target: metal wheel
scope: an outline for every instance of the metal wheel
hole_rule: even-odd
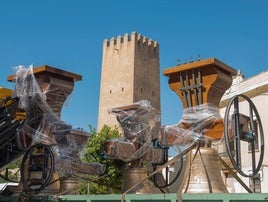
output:
[[[24,191],[29,192],[36,192],[40,191],[46,187],[48,185],[52,178],[54,170],[55,161],[53,152],[50,146],[40,144],[32,146],[29,150],[27,150],[23,157],[20,170],[21,172],[21,180],[23,184]]]
[[[261,167],[263,161],[264,151],[264,137],[262,125],[260,117],[258,112],[254,104],[251,99],[244,95],[240,94],[233,97],[229,102],[226,109],[224,120],[225,125],[224,128],[224,134],[227,152],[232,164],[239,174],[245,177],[254,177],[259,171]],[[242,154],[241,149],[241,144],[247,144],[250,150],[251,160],[251,168],[247,167],[247,172],[245,172],[245,169],[242,164],[242,157],[247,154]],[[241,109],[239,105],[241,103],[239,101],[248,102],[248,110]],[[243,110],[243,114],[239,112]],[[257,152],[259,154],[256,156]]]

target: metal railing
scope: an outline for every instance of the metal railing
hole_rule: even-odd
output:
[[[245,202],[243,201],[250,202],[264,202],[268,201],[268,193],[249,193],[251,194],[245,193],[229,193],[219,194],[215,193],[213,194],[182,194],[182,198],[183,202]],[[122,194],[107,194],[105,195],[72,195],[50,196],[34,196],[29,199],[28,202],[61,202],[65,201],[72,202],[122,202]],[[178,202],[177,194],[129,194],[125,195],[124,202]],[[18,197],[12,196],[8,197],[0,196],[0,202],[16,202],[18,199]]]

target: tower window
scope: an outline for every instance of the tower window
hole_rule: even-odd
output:
[[[153,90],[152,95],[153,97],[155,94]]]
[[[124,89],[124,88],[122,87],[121,89],[123,93]]]
[[[112,94],[112,90],[110,90],[110,94]]]
[[[140,90],[141,94],[143,91],[142,87]]]

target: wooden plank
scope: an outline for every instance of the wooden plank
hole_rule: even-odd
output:
[[[171,74],[187,70],[192,69],[199,68],[203,68],[210,65],[214,65],[224,70],[225,71],[229,72],[231,76],[237,75],[236,74],[236,70],[233,68],[225,64],[219,60],[215,58],[208,58],[208,59],[197,61],[185,64],[184,64],[177,66],[164,69],[163,72],[164,75],[168,76]]]
[[[35,74],[50,73],[55,74],[57,76],[66,77],[66,79],[71,80],[75,81],[73,82],[82,80],[82,76],[77,74],[76,74],[66,71],[53,67],[47,65],[43,65],[33,69],[33,73]],[[7,80],[10,81],[14,81],[16,74],[8,76]]]

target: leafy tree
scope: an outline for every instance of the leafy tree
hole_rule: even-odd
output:
[[[120,193],[122,185],[122,179],[123,171],[125,163],[120,160],[111,159],[105,156],[103,145],[107,140],[121,137],[118,128],[113,129],[106,124],[98,134],[95,129],[90,126],[91,137],[87,144],[85,152],[84,160],[87,162],[97,162],[106,165],[106,170],[103,176],[99,178],[95,181],[89,183],[80,183],[80,188],[79,190],[80,194],[86,194],[88,189],[90,194],[103,194]]]
[[[19,160],[15,162],[14,162],[9,165],[8,166],[6,169],[1,170],[0,175],[0,183],[13,182],[19,182],[20,175],[19,170],[21,161]]]

